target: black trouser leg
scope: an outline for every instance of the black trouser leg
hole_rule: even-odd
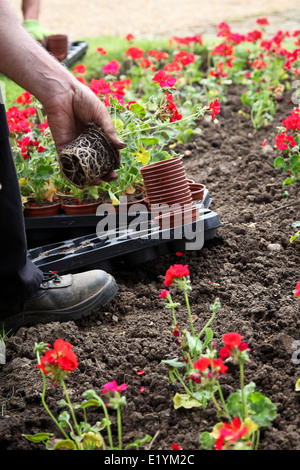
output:
[[[32,297],[37,290],[43,278],[43,273],[27,258],[27,245],[22,206],[19,185],[9,140],[9,132],[5,109],[2,99],[0,89],[0,191],[0,316],[4,317],[9,313],[8,309],[16,307],[28,298]]]

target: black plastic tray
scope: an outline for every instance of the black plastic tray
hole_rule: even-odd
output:
[[[42,244],[49,244],[55,242],[63,241],[67,239],[88,235],[94,230],[96,231],[97,224],[102,217],[96,214],[76,215],[68,215],[61,213],[62,214],[48,217],[25,217],[25,224],[28,246],[30,249],[41,245]],[[211,199],[208,191],[206,188],[202,203],[204,208],[209,208],[212,200]],[[128,226],[136,215],[132,215],[128,214],[126,222]],[[119,221],[118,214],[116,214],[116,227],[119,227]],[[147,211],[150,221],[150,212]]]
[[[68,67],[72,66],[72,65],[84,56],[88,48],[88,43],[84,41],[71,41],[69,44],[69,49],[68,56],[61,62]]]
[[[103,269],[109,272],[122,269],[122,267],[133,267],[154,259],[164,254],[191,249],[201,249],[205,241],[215,237],[217,228],[221,226],[218,215],[208,209],[202,209],[201,222],[193,222],[177,228],[161,230],[157,224],[152,221],[140,231],[133,232],[127,227],[121,227],[112,232],[102,232],[98,237],[95,233],[32,249],[28,251],[29,258],[43,271],[56,271],[61,274],[68,272],[78,272],[88,269]],[[202,230],[203,243],[193,248],[193,235],[198,234]]]

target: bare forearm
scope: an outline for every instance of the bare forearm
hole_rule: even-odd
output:
[[[71,92],[75,84],[75,79],[71,73],[37,43],[24,29],[15,14],[11,6],[7,0],[0,0],[0,71],[19,85],[34,95],[40,102],[44,104],[55,95]]]

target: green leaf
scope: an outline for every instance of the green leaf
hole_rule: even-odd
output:
[[[186,334],[188,345],[189,350],[191,353],[191,355],[194,355],[195,351],[197,355],[200,355],[202,353],[203,349],[203,345],[201,341],[196,339],[198,338],[194,336],[192,336],[187,330]]]
[[[182,407],[183,408],[188,409],[196,407],[197,408],[201,407],[202,405],[198,400],[187,394],[181,394],[177,393],[174,397],[174,408],[177,409]]]
[[[162,360],[161,362],[175,368],[185,367],[185,363],[180,361],[176,358],[169,360]]]
[[[155,137],[142,137],[141,139],[144,145],[146,146],[155,145],[159,144],[159,138]]]
[[[287,178],[283,181],[283,186],[289,185],[294,183],[294,182],[293,178],[289,177]]]
[[[204,347],[208,347],[207,346],[212,340],[214,335],[212,330],[209,328],[208,327],[205,331],[205,338]]]
[[[213,447],[215,443],[215,438],[208,432],[202,432],[199,437],[199,441],[201,445],[204,450],[211,450]]]
[[[270,399],[266,397],[259,392],[253,392],[247,397],[247,401],[249,404],[251,412],[251,420],[260,426],[268,426],[271,422],[277,415],[276,410],[276,406],[272,403]]]
[[[145,118],[146,114],[146,110],[141,104],[137,103],[131,103],[129,107],[132,112],[137,115],[142,119]]]
[[[278,169],[286,167],[286,163],[284,158],[282,157],[278,157],[276,158],[275,158],[274,162],[274,166],[277,170]]]
[[[139,439],[130,444],[129,444],[124,448],[127,449],[131,447],[136,447],[137,450],[139,450],[141,446],[151,441],[153,437],[147,434],[143,439]]]
[[[300,379],[298,379],[295,386],[295,391],[300,391]]]
[[[58,418],[59,423],[64,427],[69,424],[70,420],[70,414],[66,411],[65,411],[61,413],[60,414]]]
[[[46,441],[55,435],[51,434],[52,433],[37,433],[33,435],[23,435],[26,439],[32,442],[37,443]]]
[[[66,440],[61,440],[54,445],[53,450],[57,450],[61,448],[66,448],[70,450],[76,450],[76,446],[74,442],[73,441],[69,439],[64,439]]]

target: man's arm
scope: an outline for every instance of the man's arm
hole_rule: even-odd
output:
[[[86,85],[81,84],[71,73],[44,49],[25,31],[7,0],[0,0],[0,72],[34,95],[42,104],[45,108],[52,133],[58,152],[66,145],[76,138],[83,130],[88,122],[92,122],[102,128],[111,141],[120,149],[125,146],[119,139],[108,112],[105,106]]]

